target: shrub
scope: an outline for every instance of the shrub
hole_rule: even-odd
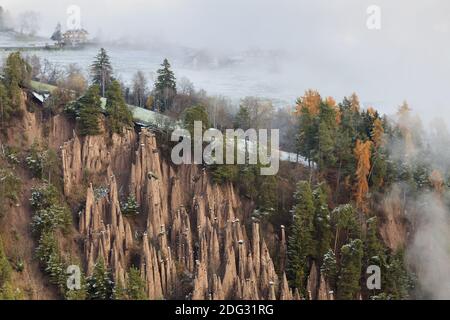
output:
[[[1,212],[4,212],[5,206],[9,200],[14,202],[18,201],[22,183],[19,177],[12,172],[11,170],[7,169],[0,169],[0,208]]]
[[[69,216],[67,208],[56,205],[52,205],[51,207],[37,211],[33,217],[32,222],[32,228],[34,233],[39,234],[42,232],[55,230],[56,228],[60,227],[64,228],[67,227],[68,221],[68,216]]]
[[[139,213],[139,204],[138,204],[134,195],[130,195],[127,199],[122,205],[122,214],[132,216],[140,214]]]
[[[32,208],[37,211],[40,210],[45,209],[57,204],[59,199],[57,189],[52,185],[46,185],[31,189],[32,190],[30,201]]]

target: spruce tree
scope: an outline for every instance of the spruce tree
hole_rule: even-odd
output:
[[[330,217],[330,212],[328,207],[326,190],[324,185],[319,185],[314,191],[315,216],[314,217],[314,236],[316,240],[317,244],[315,255],[317,260],[321,261],[325,253],[330,249],[331,245],[332,235]]]
[[[313,155],[315,148],[315,138],[317,135],[317,129],[314,123],[314,116],[311,114],[309,109],[304,106],[301,109],[301,113],[299,117],[299,133],[297,139],[297,152],[304,157],[310,162],[313,160]]]
[[[105,49],[101,48],[92,65],[91,66],[91,77],[93,83],[99,86],[101,95],[105,98],[106,91],[107,89],[114,79],[113,76],[113,69],[111,64],[110,59]]]
[[[314,137],[318,140],[314,143],[315,146],[313,156],[314,154],[314,159],[318,166],[320,171],[324,172],[325,170],[330,168],[335,167],[336,161],[335,153],[336,143],[336,134],[337,130],[336,119],[336,114],[334,109],[326,103],[322,102],[319,109],[318,126],[317,136]]]
[[[203,106],[194,106],[185,110],[184,115],[184,127],[190,132],[192,139],[194,135],[194,125],[196,121],[200,121],[202,124],[202,133],[210,127],[209,121],[208,114],[205,107]]]
[[[356,239],[361,236],[361,229],[358,220],[357,214],[354,208],[351,204],[346,204],[336,207],[332,212],[332,222],[335,229],[335,240],[334,249],[337,250],[340,243],[344,243],[350,240]]]
[[[363,251],[363,242],[359,239],[355,239],[341,248],[340,268],[337,286],[337,298],[341,300],[352,300],[357,298],[357,295],[360,291],[360,281],[362,265]]]
[[[111,132],[121,134],[124,127],[131,127],[133,123],[132,113],[128,108],[122,93],[121,87],[118,81],[113,81],[109,87],[106,93],[107,99],[106,110],[109,127],[111,130]]]
[[[366,221],[367,229],[366,233],[365,246],[365,263],[368,267],[368,265],[375,264],[381,267],[385,263],[385,259],[384,248],[382,241],[378,237],[378,220],[375,216]]]
[[[92,85],[88,89],[83,97],[79,99],[79,127],[81,135],[97,135],[101,133],[100,124],[100,116],[102,112],[101,105],[101,99],[99,93],[100,90],[98,85]]]
[[[236,129],[243,129],[244,131],[248,130],[251,126],[251,120],[250,113],[248,107],[244,106],[241,105],[238,112],[235,117],[234,121],[234,125]]]
[[[56,26],[55,30],[50,39],[58,43],[59,44],[61,43],[63,38],[62,33],[62,28],[60,23],[58,22],[57,26]]]
[[[277,180],[276,176],[260,176],[256,179],[258,179],[258,189],[259,189],[257,202],[259,209],[269,214],[273,214],[277,210],[278,206],[278,187]]]
[[[131,267],[128,273],[127,284],[127,290],[126,288],[127,298],[130,300],[146,300],[148,299],[145,288],[145,284],[140,274],[140,270],[134,267]]]
[[[5,86],[4,86],[2,82],[0,82],[0,128],[4,128],[8,123],[14,113],[14,109],[12,105],[7,91]]]
[[[305,293],[306,280],[309,269],[309,260],[314,254],[315,249],[314,236],[314,216],[315,212],[313,196],[309,182],[305,181],[300,181],[297,186],[297,190],[295,194],[295,205],[293,209],[293,222],[291,232],[288,241],[288,273],[292,286],[298,288],[301,292]]]
[[[19,52],[15,52],[10,54],[7,58],[6,63],[4,69],[5,77],[4,81],[7,89],[9,93],[10,100],[15,110],[19,107],[21,90],[19,89],[22,87],[28,87],[31,79],[32,69],[30,65],[24,60]]]
[[[130,195],[127,199],[125,203],[122,204],[122,212],[124,215],[128,215],[132,216],[140,214],[139,213],[139,205],[136,200],[136,198],[134,195]]]
[[[333,250],[329,249],[324,255],[323,258],[323,262],[320,270],[321,270],[322,275],[324,275],[328,281],[328,282],[333,290],[335,290],[337,281],[338,272],[338,268],[336,256]]]
[[[114,282],[112,281],[112,277],[109,271],[108,271],[102,258],[99,258],[94,268],[92,276],[87,279],[87,286],[88,298],[91,300],[111,300],[114,295]]]
[[[177,94],[176,83],[176,79],[174,74],[172,70],[171,71],[171,66],[167,59],[164,59],[160,69],[157,71],[158,75],[157,79],[155,83],[155,97],[156,109],[162,112],[170,108],[173,98]]]

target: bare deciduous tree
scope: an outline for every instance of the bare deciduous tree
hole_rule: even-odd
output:
[[[135,105],[141,107],[145,107],[147,98],[148,90],[148,85],[147,87],[148,82],[143,72],[139,71],[134,75],[133,80],[133,85],[132,83],[133,89],[133,100]]]

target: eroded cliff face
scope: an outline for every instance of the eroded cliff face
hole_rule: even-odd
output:
[[[284,229],[280,229],[280,240],[275,251],[279,255],[273,258],[261,232],[259,222],[251,219],[249,212],[231,184],[219,185],[212,183],[206,171],[198,166],[175,166],[161,157],[155,135],[145,129],[138,134],[128,129],[122,136],[116,134],[110,139],[105,136],[88,137],[81,139],[76,135],[62,147],[62,155],[65,193],[69,198],[75,189],[82,187],[85,173],[104,183],[109,191],[98,197],[92,184],[88,185],[85,206],[79,217],[79,231],[83,238],[85,267],[88,275],[92,272],[95,263],[100,256],[112,270],[115,280],[125,286],[126,271],[137,252],[141,273],[146,282],[150,299],[186,298],[197,299],[288,299],[299,298],[298,293],[291,292],[284,274],[279,279],[274,266],[274,259],[285,260],[286,248]],[[132,219],[124,217],[121,212],[119,190],[134,194],[140,206],[140,217]]]
[[[30,113],[25,106],[26,98],[24,94],[21,108],[24,116],[8,129],[4,143],[26,150],[36,141],[47,145],[61,156],[65,196],[76,213],[75,226],[77,231],[64,240],[64,249],[82,263],[85,274],[90,275],[100,256],[112,271],[115,281],[126,287],[127,271],[131,265],[138,266],[147,285],[147,294],[150,299],[312,299],[334,299],[334,295],[317,265],[312,266],[307,284],[307,297],[301,297],[298,291],[291,292],[285,273],[287,248],[285,228],[281,226],[267,226],[252,218],[253,205],[239,194],[232,184],[219,185],[212,182],[207,172],[201,166],[189,165],[176,166],[162,156],[155,135],[149,130],[136,131],[129,128],[121,134],[81,137],[76,134],[74,125],[60,114],[43,121],[40,112]],[[32,287],[35,292],[29,298],[56,299],[58,294],[50,287],[33,256],[35,242],[29,231],[32,213],[29,204],[31,187],[40,182],[31,180],[25,169],[18,172],[24,182],[20,203],[11,208],[3,228],[17,231],[24,245],[25,275],[31,279],[22,288]],[[383,203],[386,216],[381,232],[385,241],[392,247],[401,245],[406,237],[401,216],[401,210],[397,210],[393,201]],[[122,215],[120,202],[129,194],[134,194],[140,206],[140,213],[136,218]],[[3,232],[7,253],[16,251],[14,240]]]

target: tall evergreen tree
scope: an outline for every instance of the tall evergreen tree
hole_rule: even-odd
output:
[[[363,250],[363,242],[359,239],[355,239],[341,248],[340,268],[337,286],[337,298],[341,300],[349,300],[356,299],[357,295],[360,291],[360,279],[362,266]]]
[[[113,76],[113,69],[111,64],[110,59],[105,49],[101,48],[92,65],[91,66],[91,75],[93,83],[100,87],[101,96],[105,97],[106,91],[107,89],[114,79]]]
[[[336,143],[336,133],[337,129],[336,118],[336,113],[333,107],[324,102],[321,102],[319,110],[318,127],[318,131],[316,137],[317,141],[315,144],[316,146],[314,154],[314,159],[318,165],[320,171],[324,171],[326,169],[334,167],[336,163],[336,159],[334,154]]]
[[[278,203],[278,187],[277,180],[276,176],[257,176],[259,189],[257,202],[258,206],[261,210],[271,214],[277,211]]]
[[[3,127],[7,124],[14,112],[14,108],[12,107],[8,93],[5,86],[4,86],[2,82],[0,82],[0,128],[5,128]]]
[[[317,242],[317,245],[315,255],[317,260],[321,261],[326,252],[331,248],[332,233],[331,229],[330,216],[330,212],[328,207],[326,190],[324,185],[320,185],[315,189],[313,193],[314,197],[315,211],[314,224],[314,236]]]
[[[91,300],[111,300],[114,295],[114,282],[112,281],[112,277],[109,271],[108,271],[102,258],[99,258],[94,268],[93,274],[87,280],[87,286],[88,298]]]
[[[184,126],[190,133],[192,138],[193,138],[194,132],[194,125],[196,121],[201,121],[202,123],[202,131],[207,130],[210,126],[209,121],[208,114],[205,107],[200,105],[201,106],[194,106],[189,108],[185,110],[184,115]]]
[[[125,100],[123,96],[121,87],[118,81],[114,80],[108,88],[106,93],[107,99],[106,110],[109,127],[113,133],[121,134],[124,127],[131,127],[133,123],[133,119],[131,111],[127,107]]]
[[[176,83],[176,79],[173,71],[171,70],[171,66],[168,60],[164,59],[160,69],[157,71],[158,75],[157,79],[155,83],[155,98],[156,109],[162,112],[170,108],[172,103],[173,99],[177,92]]]
[[[63,38],[62,34],[62,30],[61,23],[58,22],[58,23],[53,34],[52,33],[51,39],[59,44],[61,43]]]
[[[130,300],[147,300],[148,297],[147,297],[145,289],[145,284],[140,274],[140,273],[139,269],[132,267],[131,267],[128,273],[127,284],[127,288],[126,290],[127,294],[127,298]]]
[[[252,126],[251,123],[250,111],[249,111],[248,107],[244,106],[241,105],[238,112],[235,117],[234,121],[234,125],[236,129],[242,129],[245,131],[249,129]]]
[[[314,254],[315,249],[314,236],[314,216],[315,212],[313,196],[309,182],[305,181],[302,181],[298,183],[295,195],[295,205],[293,209],[293,216],[294,220],[292,226],[291,234],[288,240],[288,273],[292,286],[296,287],[303,293],[305,293],[307,275],[309,271],[309,260]]]
[[[98,85],[93,85],[89,87],[84,96],[79,99],[79,127],[81,135],[97,135],[101,133],[100,124],[100,116],[102,111],[101,106],[101,101],[99,93],[100,90]]]
[[[5,78],[5,85],[9,92],[11,102],[16,109],[20,101],[20,87],[28,87],[31,79],[32,69],[30,65],[24,60],[19,52],[15,52],[10,54],[7,58],[6,63],[4,68]]]

